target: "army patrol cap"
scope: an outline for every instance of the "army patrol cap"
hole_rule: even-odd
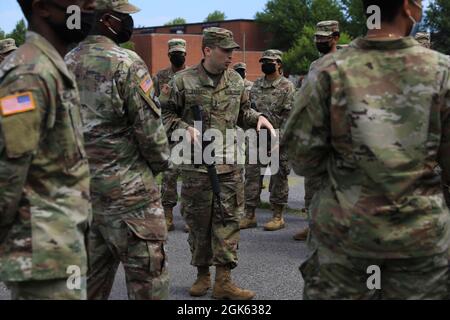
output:
[[[335,32],[340,32],[339,26],[339,22],[331,20],[332,21],[322,21],[317,24],[316,29],[315,36],[323,36],[328,37],[332,36]]]
[[[232,32],[228,30],[223,28],[212,27],[204,30],[203,35],[203,46],[217,46],[224,49],[239,49],[240,47],[234,40]]]
[[[10,38],[7,39],[1,40],[0,41],[0,54],[4,54],[12,51],[17,49],[17,47],[14,39]]]
[[[169,53],[176,52],[186,52],[186,41],[182,39],[172,39],[168,41]]]
[[[281,51],[273,49],[271,49],[264,52],[262,57],[259,61],[260,63],[264,60],[277,60],[281,62],[282,62],[282,55],[283,53]]]
[[[425,45],[430,46],[431,44],[431,35],[429,33],[423,32],[418,32],[415,37],[415,38],[421,45]]]
[[[111,10],[119,13],[126,14],[133,14],[138,12],[141,11],[139,8],[131,4],[130,4],[128,0],[96,0],[96,10]]]
[[[242,69],[244,70],[247,70],[247,65],[245,63],[241,62],[237,63],[233,66],[234,71],[235,70]]]

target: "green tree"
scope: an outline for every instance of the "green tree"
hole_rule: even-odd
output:
[[[432,33],[432,37],[433,49],[442,52],[446,54],[450,54],[450,0],[436,0],[430,3],[426,13],[428,14],[425,20]]]
[[[304,28],[305,24],[311,20],[311,13],[308,6],[309,2],[308,0],[269,0],[266,5],[263,11],[256,14],[256,21],[264,27],[266,31],[272,34],[273,38],[271,46],[283,50],[287,50],[292,46],[299,35]]]
[[[294,74],[303,75],[308,73],[311,63],[315,60],[319,58],[319,54],[316,48],[313,40],[315,31],[315,27],[311,26],[305,26],[297,40],[295,42],[292,48],[284,54],[283,58],[283,62],[284,67],[290,74]]]
[[[18,46],[22,45],[25,41],[25,39],[27,28],[25,21],[22,18],[16,25],[12,32],[7,34],[6,37],[7,38],[11,38],[15,39],[16,43],[17,47]]]
[[[183,25],[188,23],[187,22],[186,19],[179,17],[176,18],[166,23],[165,26],[179,25]]]
[[[227,17],[225,13],[218,10],[215,10],[215,11],[211,13],[205,18],[204,22],[210,22],[223,21],[227,19]]]
[[[319,53],[316,48],[314,40],[315,26],[309,25],[304,27],[299,37],[296,41],[291,49],[284,54],[283,58],[284,64],[284,68],[291,74],[303,75],[308,74],[311,63],[319,58]],[[339,44],[347,44],[351,42],[351,36],[344,32],[341,32]]]
[[[337,20],[342,24],[344,20],[344,16],[341,5],[337,1],[331,0],[313,0],[310,5],[311,11],[311,18],[313,22],[325,21],[326,20]]]
[[[6,39],[5,38],[5,33],[0,27],[0,40]]]
[[[364,12],[363,4],[361,0],[341,0],[341,5],[342,11],[344,15],[344,19],[342,23],[342,28],[353,38],[355,38],[366,34],[367,30],[367,20],[366,16]]]
[[[273,35],[273,41],[271,46],[283,50],[288,50],[293,47],[296,42],[304,31],[305,26],[312,26],[323,20],[338,20],[341,24],[344,20],[344,14],[342,11],[341,2],[337,0],[269,0],[264,10],[256,14],[256,20],[269,32]]]

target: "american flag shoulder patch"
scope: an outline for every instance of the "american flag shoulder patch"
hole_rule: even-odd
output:
[[[0,98],[0,107],[2,116],[9,116],[34,110],[36,109],[36,107],[33,95],[30,91],[18,94],[12,95]]]
[[[153,82],[150,76],[148,74],[142,81],[140,84],[140,88],[147,94],[152,87],[153,86]]]

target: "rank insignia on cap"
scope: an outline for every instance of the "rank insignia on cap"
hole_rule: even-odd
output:
[[[144,92],[145,93],[147,94],[150,89],[152,88],[153,84],[153,83],[149,75],[147,75],[142,82],[141,81],[140,87]]]
[[[33,96],[31,92],[22,93],[5,97],[0,99],[0,105],[2,116],[8,116],[12,115],[26,112],[34,110],[36,108]]]

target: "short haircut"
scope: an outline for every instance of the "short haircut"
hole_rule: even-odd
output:
[[[367,8],[372,5],[374,5],[378,6],[381,10],[381,21],[389,22],[393,22],[395,18],[398,14],[403,5],[404,1],[405,0],[388,0],[390,1],[384,0],[363,0],[364,12],[367,13]]]

